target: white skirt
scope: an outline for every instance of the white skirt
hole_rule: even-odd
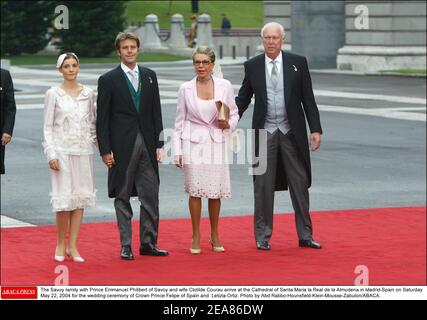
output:
[[[93,155],[70,155],[58,153],[59,167],[59,171],[51,170],[52,192],[50,193],[51,199],[51,204],[55,212],[62,211],[72,211],[77,209],[81,209],[95,207],[96,197],[96,191],[94,187],[93,162]]]
[[[183,143],[184,177],[184,190],[192,197],[202,197],[212,199],[229,198],[232,196],[231,192],[229,166],[228,159],[228,142],[218,143],[210,141],[206,143],[194,143],[187,140]]]

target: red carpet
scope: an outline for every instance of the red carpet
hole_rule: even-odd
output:
[[[70,262],[61,263],[69,267],[69,285],[310,285],[353,285],[357,275],[353,272],[358,264],[369,267],[369,285],[426,285],[426,207],[407,207],[400,208],[316,212],[311,215],[315,230],[314,238],[323,245],[323,249],[316,250],[297,247],[297,239],[293,215],[275,214],[273,237],[271,241],[272,251],[264,252],[256,249],[253,237],[253,220],[252,216],[238,217],[223,217],[220,222],[221,236],[226,253],[216,253],[211,251],[207,242],[209,222],[206,218],[202,222],[202,254],[198,256],[189,254],[191,235],[191,224],[189,219],[161,219],[160,228],[159,247],[170,250],[170,257],[158,257],[136,256],[136,261],[123,261],[118,258],[120,247],[116,223],[87,223],[82,226],[79,243],[80,251],[87,261],[81,264]],[[56,235],[55,226],[1,229],[1,285],[54,285],[56,263],[53,259]],[[134,254],[138,253],[138,222],[134,221]]]

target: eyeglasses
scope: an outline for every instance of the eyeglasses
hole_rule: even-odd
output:
[[[194,63],[192,64],[197,65],[210,65],[211,63],[211,61],[205,60],[201,61],[197,60],[192,62]]]

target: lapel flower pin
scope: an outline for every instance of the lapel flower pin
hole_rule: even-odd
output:
[[[297,67],[294,65],[293,66],[295,72],[298,71]]]
[[[151,77],[149,75],[149,80],[151,85],[153,82]]]

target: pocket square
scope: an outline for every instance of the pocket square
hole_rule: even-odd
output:
[[[296,66],[294,65],[292,65],[294,69],[295,72],[299,71],[298,70]]]

